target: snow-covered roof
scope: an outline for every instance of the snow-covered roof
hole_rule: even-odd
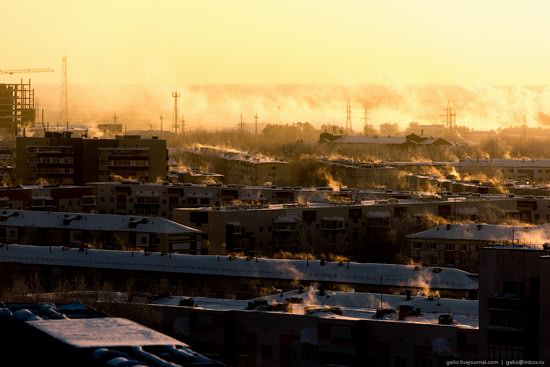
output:
[[[110,231],[121,232],[137,232],[171,234],[192,233],[200,233],[200,231],[160,217],[145,217],[125,215],[101,214],[77,213],[50,212],[40,211],[18,210],[0,210],[0,227],[24,227],[57,228],[80,230]]]
[[[459,324],[477,328],[479,320],[478,315],[479,306],[477,300],[471,300],[444,298],[431,298],[424,296],[414,296],[408,301],[404,295],[381,294],[361,292],[326,291],[322,297],[317,290],[306,290],[301,293],[295,290],[284,293],[259,298],[271,302],[276,301],[281,302],[288,298],[302,299],[301,307],[314,305],[337,307],[341,308],[343,316],[365,319],[372,319],[376,310],[382,304],[384,308],[392,308],[397,309],[402,305],[407,305],[421,310],[423,316],[407,318],[405,322],[418,322],[437,323],[439,314],[452,314],[454,319]],[[197,305],[201,307],[201,300],[196,300]]]
[[[120,318],[102,318],[69,319],[51,320],[43,320],[27,321],[30,325],[55,338],[77,348],[99,348],[128,346],[126,347],[140,346],[163,345],[186,345],[177,340],[129,320]]]
[[[259,259],[234,258],[227,256],[174,254],[167,256],[160,253],[153,253],[146,256],[142,253],[90,249],[86,252],[68,248],[64,251],[62,247],[52,247],[51,254],[48,246],[9,245],[9,251],[0,250],[0,262],[7,263],[35,264],[78,267],[180,273],[187,273],[208,275],[293,280],[299,280],[311,282],[333,282],[349,284],[364,284],[411,287],[424,287],[428,285],[433,289],[478,290],[478,280],[469,273],[458,269],[425,267],[394,264],[358,263],[351,262],[348,269],[347,263],[328,262],[323,266],[319,260]]]
[[[385,308],[393,308],[397,310],[401,305],[407,305],[421,310],[422,315],[403,319],[402,322],[416,322],[437,323],[439,314],[452,314],[455,321],[460,325],[477,328],[479,320],[478,315],[479,304],[477,300],[454,299],[448,298],[428,297],[421,295],[413,295],[409,301],[402,295],[397,295],[359,292],[326,291],[322,297],[317,289],[307,288],[302,291],[295,290],[247,300],[238,300],[202,297],[192,297],[196,308],[223,311],[242,311],[247,309],[248,302],[258,300],[267,300],[269,304],[276,302],[284,302],[292,298],[292,314],[304,314],[305,308],[309,306],[328,307],[338,307],[342,312],[342,316],[360,319],[373,319],[375,312],[381,305]],[[175,295],[153,300],[150,304],[169,306],[179,306],[182,298]],[[385,321],[395,321],[397,320],[386,318]],[[296,303],[297,299],[302,302]]]
[[[424,145],[431,145],[437,142],[440,142],[447,145],[450,145],[450,143],[446,140],[440,137],[429,137],[422,141],[417,144]]]
[[[470,159],[462,160],[456,165],[461,166],[485,166],[508,167],[550,167],[550,159],[496,159],[481,158],[477,159]]]
[[[378,144],[397,145],[404,144],[408,142],[405,137],[381,137],[359,136],[344,136],[333,141],[334,143],[353,144]]]
[[[539,244],[550,243],[550,226],[546,225],[536,226],[518,226],[506,225],[478,224],[473,223],[469,224],[452,224],[442,225],[420,232],[406,236],[411,239],[440,239],[477,241],[498,242],[508,242],[517,241],[527,244]]]
[[[300,220],[300,218],[294,215],[289,215],[287,216],[280,216],[276,217],[273,221],[273,223],[278,224],[289,224],[298,223]]]

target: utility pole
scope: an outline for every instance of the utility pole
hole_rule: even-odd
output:
[[[257,136],[258,132],[258,115],[256,110],[254,117],[255,121],[255,136]]]
[[[181,134],[184,135],[185,135],[185,119],[183,114],[182,113],[181,124]]]
[[[163,130],[163,122],[164,118],[161,112],[160,119],[160,131],[162,134]]]
[[[117,117],[116,111],[113,116],[113,121],[115,126],[117,123],[118,115]]]
[[[175,134],[177,135],[179,126],[178,123],[178,103],[177,101],[180,96],[180,93],[178,92],[174,92],[173,91],[172,96],[174,99],[174,114],[173,118],[174,124],[173,126]]]
[[[346,134],[349,133],[353,132],[351,120],[351,106],[349,98],[348,97],[346,108],[346,123],[345,132]]]
[[[441,116],[445,118],[445,121],[442,121],[446,124],[447,130],[448,128],[451,132],[452,131],[456,128],[456,111],[451,106],[450,102],[448,100],[447,106],[444,110],[444,114]]]
[[[244,123],[242,113],[240,115],[239,130],[241,135],[245,134],[244,133]]]
[[[59,121],[68,123],[69,116],[68,107],[68,94],[67,71],[67,59],[64,55],[62,63],[62,79],[61,88],[59,114]]]
[[[368,120],[371,119],[367,116],[369,116],[368,112],[368,108],[366,105],[364,108],[364,131],[366,136],[366,129],[368,124]]]

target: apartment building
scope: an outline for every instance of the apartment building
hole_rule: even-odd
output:
[[[201,254],[201,234],[198,230],[158,217],[152,218],[104,214],[69,213],[61,212],[45,212],[22,210],[0,210],[0,242],[45,246],[60,245],[74,247],[93,247],[123,250],[132,250],[159,251],[167,253],[178,252],[197,254]]]
[[[113,139],[89,139],[85,137],[73,137],[71,132],[46,132],[46,137],[16,137],[16,177],[19,182],[25,184],[34,184],[40,181],[45,181],[49,184],[78,185],[93,181],[110,181],[122,178],[130,178],[153,182],[166,179],[167,169],[167,158],[166,141],[155,138],[143,139],[138,135],[120,135]]]
[[[516,245],[520,244],[540,248],[547,243],[550,243],[550,226],[546,225],[532,226],[510,225],[500,225],[476,223],[468,224],[448,224],[437,226],[421,232],[408,235],[412,259],[416,263],[434,266],[451,266],[471,272],[478,273],[480,269],[479,254],[481,248],[485,247],[505,244]]]
[[[481,249],[480,260],[483,265],[480,269],[480,287],[479,300],[480,318],[479,331],[481,359],[502,360],[522,360],[541,361],[550,364],[550,331],[547,326],[550,322],[550,296],[547,291],[550,283],[550,250],[534,250],[528,246],[496,246]]]
[[[288,185],[291,181],[291,175],[289,163],[259,154],[253,154],[230,149],[225,149],[213,146],[197,146],[183,152],[183,157],[187,164],[194,168],[202,168],[206,167],[210,170],[225,176],[226,183],[231,184],[254,185],[274,184],[275,185]]]
[[[271,254],[281,251],[323,253],[329,253],[352,257],[364,261],[393,261],[397,253],[401,255],[404,262],[410,258],[405,236],[432,227],[434,223],[448,219],[494,221],[517,215],[517,201],[513,198],[450,198],[443,200],[400,200],[396,199],[364,201],[360,204],[345,205],[313,204],[272,205],[254,208],[233,206],[202,208],[179,208],[173,210],[173,221],[199,229],[207,236],[210,253],[224,253],[232,251],[257,251],[264,254]]]

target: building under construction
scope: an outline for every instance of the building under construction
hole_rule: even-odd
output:
[[[20,84],[0,84],[0,130],[5,132],[10,131],[16,133],[20,127],[33,126],[35,121],[35,112],[34,89],[32,89],[30,78],[27,84],[21,79]]]

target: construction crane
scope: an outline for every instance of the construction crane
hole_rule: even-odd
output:
[[[10,75],[18,73],[26,73],[45,72],[53,72],[55,71],[51,68],[36,68],[34,69],[29,68],[25,69],[18,69],[4,70],[0,70],[0,74],[10,74]]]

